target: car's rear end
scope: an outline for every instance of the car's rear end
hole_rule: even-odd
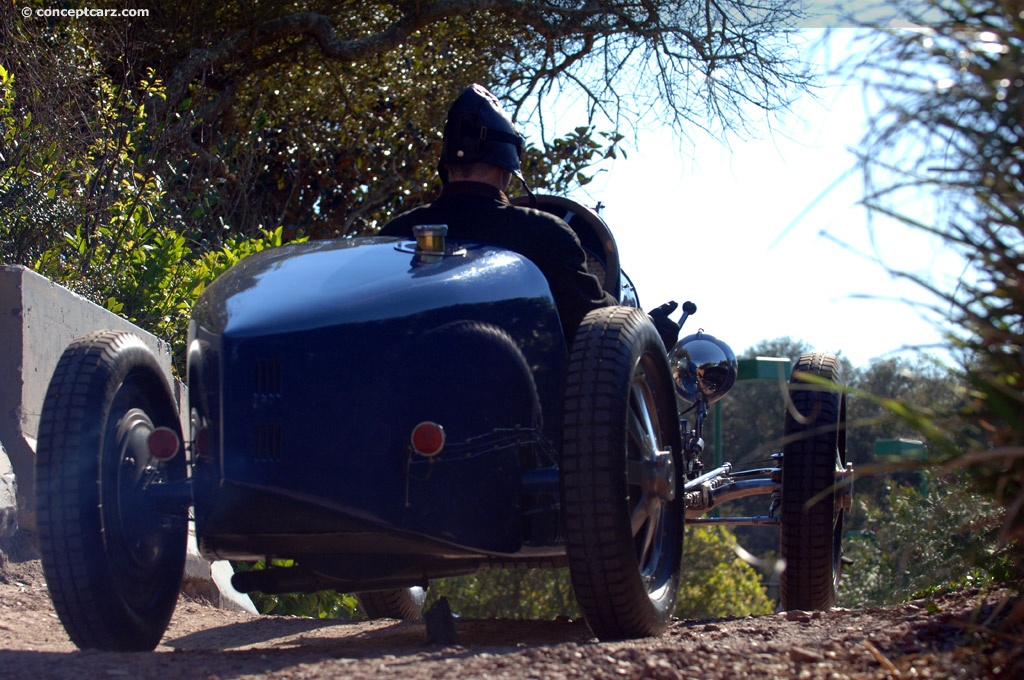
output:
[[[347,581],[441,568],[442,563],[481,555],[514,556],[526,548],[555,543],[557,536],[523,517],[544,514],[542,497],[558,474],[554,471],[566,350],[552,299],[543,275],[521,256],[490,246],[458,243],[445,254],[417,254],[413,243],[378,238],[309,243],[279,248],[246,259],[212,284],[195,306],[189,346],[189,382],[193,425],[196,526],[201,548],[209,556],[238,559],[271,557],[297,558]],[[548,514],[557,518],[556,498],[550,494]]]

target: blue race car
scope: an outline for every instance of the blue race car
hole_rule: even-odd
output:
[[[84,648],[147,650],[156,647],[172,615],[180,586],[190,519],[203,556],[237,561],[288,560],[292,566],[238,572],[232,582],[241,592],[355,592],[369,617],[418,618],[430,580],[496,567],[568,567],[578,602],[594,635],[604,640],[658,635],[670,619],[678,589],[685,522],[721,522],[781,525],[782,607],[808,609],[832,606],[840,571],[842,519],[850,507],[852,472],[845,463],[845,404],[840,382],[834,355],[808,354],[794,367],[786,442],[772,467],[740,473],[727,464],[705,473],[700,462],[706,406],[724,395],[736,378],[737,362],[728,345],[702,332],[683,338],[668,355],[630,280],[622,273],[612,232],[597,214],[563,197],[540,197],[540,207],[561,216],[577,231],[593,271],[621,305],[592,311],[567,347],[550,289],[540,271],[523,256],[490,244],[445,240],[442,228],[423,228],[415,240],[369,237],[288,245],[249,256],[211,283],[195,304],[188,341],[188,404],[177,404],[151,352],[131,333],[101,332],[78,339],[64,352],[52,379],[41,418],[37,471],[39,538],[46,577],[57,612],[74,643]],[[771,496],[765,517],[704,517],[724,501],[757,493]],[[680,421],[680,404],[695,422]]]

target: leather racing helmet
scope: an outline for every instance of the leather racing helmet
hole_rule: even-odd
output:
[[[437,170],[444,184],[448,183],[448,165],[484,162],[500,167],[514,175],[526,186],[520,170],[520,160],[524,147],[524,140],[494,94],[482,85],[473,84],[462,92],[449,109],[443,133],[443,146]]]

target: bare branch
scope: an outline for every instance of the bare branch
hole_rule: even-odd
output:
[[[157,115],[174,110],[196,84],[216,81],[210,76],[230,70],[231,79],[243,78],[298,44],[315,45],[326,59],[342,63],[356,63],[396,49],[417,32],[448,18],[481,15],[500,18],[523,29],[523,42],[536,41],[546,46],[542,51],[523,54],[515,66],[523,76],[510,83],[491,83],[519,105],[560,81],[565,85],[588,84],[577,89],[591,102],[591,110],[607,110],[609,121],[620,121],[624,103],[619,85],[628,83],[629,101],[639,101],[656,92],[662,101],[653,102],[662,116],[679,127],[686,123],[742,129],[745,125],[743,106],[750,102],[766,112],[787,107],[793,91],[807,87],[810,78],[795,66],[795,55],[786,43],[772,41],[801,15],[784,0],[735,0],[726,3],[713,0],[553,0],[524,2],[520,0],[438,0],[403,3],[381,7],[382,29],[346,39],[336,32],[344,17],[306,11],[272,19],[233,34],[211,46],[194,52],[167,78],[166,98]],[[653,59],[658,68],[635,81],[643,59]],[[692,105],[702,99],[707,106],[704,114]],[[395,13],[388,23],[386,13]]]

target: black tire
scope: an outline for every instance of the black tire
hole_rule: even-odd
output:
[[[411,588],[361,592],[355,594],[368,619],[385,619],[416,620],[422,617],[423,606],[426,596],[426,590],[420,586]]]
[[[58,615],[73,642],[79,647],[118,651],[153,650],[165,631],[176,604],[184,568],[188,520],[187,507],[158,511],[146,496],[142,485],[179,482],[186,479],[186,463],[183,453],[162,464],[150,458],[144,440],[150,431],[163,425],[182,435],[174,399],[153,353],[133,334],[106,331],[92,334],[76,340],[63,352],[49,385],[41,414],[36,467],[38,534],[43,570]]]
[[[603,641],[660,635],[671,617],[679,585],[684,529],[684,517],[677,476],[681,466],[679,425],[669,367],[662,342],[648,316],[638,309],[611,306],[590,312],[579,327],[570,356],[565,392],[561,480],[569,567],[576,598],[593,633]]]
[[[802,355],[794,367],[789,388],[789,402],[785,419],[781,503],[780,553],[786,564],[780,583],[781,606],[785,610],[825,610],[835,605],[842,564],[841,543],[844,519],[843,501],[844,489],[837,482],[837,474],[845,470],[846,456],[845,394],[842,389],[842,371],[838,358],[833,354],[810,353]],[[814,378],[828,380],[832,387],[813,382]]]

